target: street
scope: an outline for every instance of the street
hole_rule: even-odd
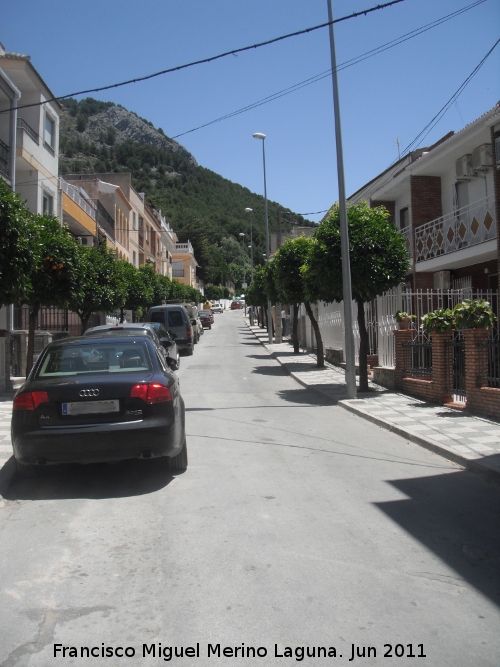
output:
[[[0,483],[0,667],[70,665],[156,665],[166,662],[201,667],[214,664],[303,665],[353,664],[499,667],[500,663],[500,492],[499,486],[332,404],[297,384],[266,352],[245,324],[241,311],[225,311],[201,339],[192,357],[182,357],[179,374],[185,404],[189,466],[185,473],[172,476],[153,460],[101,465],[51,467],[35,480],[8,479]]]

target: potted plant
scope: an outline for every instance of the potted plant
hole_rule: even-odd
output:
[[[453,310],[440,308],[426,314],[422,316],[422,322],[421,327],[425,333],[442,333],[451,331],[456,328]]]
[[[456,323],[456,328],[461,329],[467,329],[471,328],[482,329],[488,329],[493,327],[497,319],[488,301],[477,299],[467,299],[453,307],[453,312]]]
[[[399,330],[408,330],[409,328],[410,321],[415,320],[417,316],[408,314],[407,312],[398,310],[394,316],[398,325]]]

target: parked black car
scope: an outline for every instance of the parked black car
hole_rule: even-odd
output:
[[[31,478],[38,466],[67,462],[83,463],[129,459],[164,457],[170,470],[184,470],[187,466],[187,450],[185,436],[185,410],[177,376],[169,369],[156,345],[147,335],[116,334],[63,339],[50,343],[43,351],[26,381],[14,396],[12,422],[12,442],[18,473]]]
[[[202,323],[203,328],[206,328],[211,329],[212,325],[212,322],[211,317],[209,311],[203,310],[199,312],[199,317]]]

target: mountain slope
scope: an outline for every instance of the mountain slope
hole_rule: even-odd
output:
[[[265,245],[264,198],[239,185],[197,164],[196,159],[182,145],[166,136],[161,128],[157,129],[149,122],[120,106],[87,98],[79,102],[70,99],[65,101],[61,117],[60,148],[60,174],[72,172],[97,173],[131,171],[133,184],[137,191],[146,193],[147,200],[164,214],[182,241],[191,240],[201,267],[200,276],[213,283],[228,279],[227,258],[223,259],[220,250],[222,239],[231,237],[240,243],[239,232],[244,232],[248,241],[250,220],[245,212],[246,207],[253,208],[254,238],[254,259],[256,264],[261,263]],[[291,221],[304,225],[313,224],[294,214],[288,209],[282,209],[284,230]],[[270,230],[275,229],[279,203],[268,201]],[[233,258],[236,263],[243,261],[241,256]]]

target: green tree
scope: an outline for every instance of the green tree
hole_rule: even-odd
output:
[[[352,283],[352,295],[358,306],[358,323],[360,335],[359,360],[359,387],[361,391],[368,391],[367,357],[368,351],[368,339],[364,311],[364,303],[372,300],[386,291],[398,285],[404,280],[409,269],[409,261],[403,237],[394,224],[388,221],[389,213],[383,206],[372,208],[364,201],[347,208],[349,234],[350,256]],[[316,232],[309,263],[304,270],[307,290],[325,302],[342,301],[343,297],[339,207],[335,205],[327,219],[322,222]]]
[[[294,314],[292,330],[292,339],[295,353],[299,353],[299,345],[297,332],[298,306],[303,302],[315,333],[317,348],[317,367],[324,367],[324,349],[320,329],[311,307],[311,303],[317,302],[317,297],[306,290],[303,267],[307,265],[314,241],[309,237],[301,236],[294,239],[287,240],[276,253],[273,261],[274,267],[274,275],[279,298],[281,302],[294,306]]]
[[[68,304],[69,308],[79,315],[82,326],[82,333],[87,329],[89,317],[93,313],[101,311],[109,312],[119,309],[124,301],[126,290],[119,270],[116,266],[114,253],[106,247],[105,243],[101,243],[96,249],[77,245],[80,254],[78,279],[79,283],[79,290],[77,294],[73,295]]]
[[[32,215],[22,203],[18,195],[14,194],[0,177],[0,306],[23,301],[31,288],[31,268],[36,262],[38,255],[38,249],[36,245],[37,230],[32,223]]]
[[[35,330],[41,306],[66,307],[71,300],[77,298],[80,293],[80,279],[79,275],[80,263],[79,246],[66,228],[62,227],[54,216],[32,216],[31,224],[36,231],[36,252],[33,257],[33,262],[30,268],[30,289],[17,302],[29,305],[29,319],[26,376],[30,372],[33,363]]]

